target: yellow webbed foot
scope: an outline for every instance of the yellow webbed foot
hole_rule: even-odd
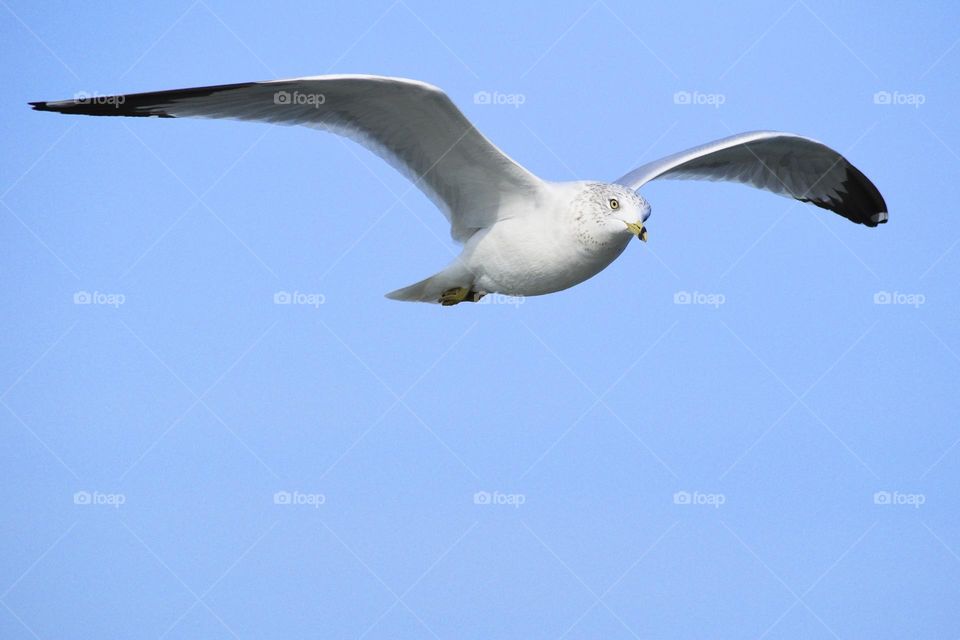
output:
[[[439,299],[440,304],[444,306],[450,306],[458,304],[465,301],[470,302],[478,302],[486,293],[475,291],[467,287],[457,287],[446,290],[442,293]]]
[[[465,287],[456,287],[443,291],[439,299],[440,304],[444,306],[452,306],[464,301],[467,297],[469,293],[469,288]]]

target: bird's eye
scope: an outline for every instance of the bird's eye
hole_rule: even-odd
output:
[[[619,209],[620,205],[620,204],[617,199],[610,199],[609,201],[610,209],[615,210]]]

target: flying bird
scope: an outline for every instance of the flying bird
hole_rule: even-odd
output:
[[[815,140],[790,133],[761,131],[737,134],[639,166],[613,182],[586,181],[552,182],[539,178],[506,155],[479,132],[440,88],[415,80],[367,75],[327,75],[311,77],[31,103],[35,110],[99,116],[120,116],[221,118],[306,126],[349,137],[384,158],[423,191],[449,220],[452,237],[464,246],[460,254],[443,270],[419,282],[387,294],[387,298],[454,305],[466,301],[476,302],[489,293],[527,297],[565,290],[596,275],[616,259],[634,237],[646,242],[650,204],[637,190],[654,179],[691,179],[738,182],[831,210],[853,222],[871,227],[888,222],[886,203],[874,184],[838,152]]]

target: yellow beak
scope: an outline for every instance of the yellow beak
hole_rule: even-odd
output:
[[[625,223],[628,229],[640,239],[641,241],[646,242],[647,240],[647,232],[645,228],[642,224],[634,223]]]

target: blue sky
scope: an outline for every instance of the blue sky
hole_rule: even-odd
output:
[[[0,10],[3,87],[0,207],[4,300],[0,347],[1,502],[0,635],[5,638],[848,638],[957,637],[960,589],[960,393],[960,234],[952,204],[960,199],[959,14],[954,3],[778,3],[482,2],[275,3],[256,9],[218,0],[93,4],[4,1]],[[890,224],[869,230],[821,210],[737,185],[660,181],[642,190],[653,207],[647,246],[637,243],[601,275],[567,292],[517,302],[446,307],[389,302],[382,294],[438,271],[456,250],[441,214],[389,166],[358,146],[314,131],[245,123],[66,117],[27,110],[28,101],[329,73],[405,75],[437,84],[506,152],[545,179],[613,179],[643,162],[738,131],[776,128],[810,135],[839,149],[878,185],[890,206]],[[273,304],[281,290],[316,304]],[[482,105],[478,91],[505,97]]]

